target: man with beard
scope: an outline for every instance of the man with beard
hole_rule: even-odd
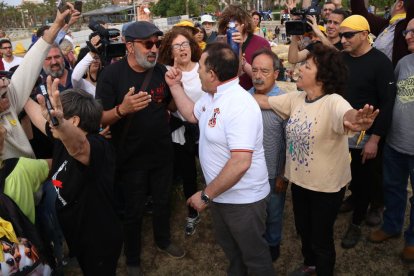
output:
[[[53,44],[43,64],[43,70],[41,75],[43,76],[43,80],[46,81],[47,76],[49,75],[53,78],[59,78],[59,84],[58,88],[61,92],[67,89],[72,88],[71,78],[72,70],[65,69],[65,64],[63,55],[58,45],[57,44]]]
[[[163,34],[154,24],[145,21],[133,22],[124,32],[128,55],[121,60],[106,67],[101,74],[97,84],[96,97],[101,100],[104,109],[102,121],[103,125],[111,125],[112,140],[117,150],[117,173],[115,190],[121,194],[125,212],[123,216],[124,230],[124,245],[128,275],[141,275],[140,263],[141,241],[141,227],[147,193],[151,193],[153,201],[153,229],[154,237],[157,248],[174,258],[182,258],[185,254],[184,250],[173,244],[170,237],[170,190],[172,181],[173,163],[173,149],[169,125],[169,119],[168,109],[172,99],[169,88],[164,79],[166,68],[157,63],[158,51],[161,41],[157,38]]]

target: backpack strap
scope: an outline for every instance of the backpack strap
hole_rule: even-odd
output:
[[[4,191],[5,181],[8,176],[14,169],[18,162],[19,158],[9,158],[11,159],[3,160],[2,162],[0,170],[0,192],[2,192]]]

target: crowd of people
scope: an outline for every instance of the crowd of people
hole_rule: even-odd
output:
[[[334,224],[339,212],[354,211],[340,245],[345,249],[354,248],[362,237],[362,224],[381,227],[370,232],[367,240],[377,243],[399,236],[403,230],[408,180],[414,183],[413,79],[414,75],[414,4],[408,0],[395,0],[388,20],[369,13],[359,0],[351,0],[349,12],[338,0],[323,3],[321,18],[307,15],[310,32],[303,35],[291,35],[289,39],[288,62],[299,65],[297,84],[298,92],[284,91],[276,83],[284,73],[283,62],[272,50],[258,12],[250,13],[237,4],[228,5],[217,19],[204,14],[199,22],[181,21],[165,32],[149,21],[140,21],[124,24],[121,35],[126,50],[116,57],[106,55],[102,35],[91,33],[86,46],[75,55],[73,41],[66,35],[81,15],[69,2],[66,10],[57,14],[53,24],[39,29],[37,39],[23,58],[14,56],[10,38],[0,38],[1,63],[0,94],[0,194],[11,199],[10,204],[0,200],[0,275],[8,275],[27,268],[16,255],[21,238],[29,238],[39,253],[39,259],[29,265],[45,264],[57,275],[63,275],[63,243],[67,244],[71,256],[76,258],[84,275],[115,275],[122,247],[128,275],[143,275],[146,268],[142,266],[142,223],[149,199],[151,203],[153,238],[157,249],[175,259],[185,258],[187,252],[171,235],[171,194],[173,182],[182,182],[188,215],[182,220],[184,235],[191,236],[197,231],[203,210],[210,209],[216,241],[223,249],[228,261],[227,275],[276,275],[274,264],[281,254],[283,219],[286,191],[290,184],[295,225],[301,240],[303,263],[289,275],[335,275]],[[405,233],[405,244],[400,257],[405,261],[414,261],[414,209],[411,209],[409,226]],[[24,233],[21,222],[36,227],[30,234]],[[197,182],[199,161],[206,185]],[[229,39],[240,46],[237,53],[225,42]],[[226,32],[233,22],[236,27],[234,33]],[[347,186],[351,195],[344,199]],[[18,210],[11,216],[10,207]]]

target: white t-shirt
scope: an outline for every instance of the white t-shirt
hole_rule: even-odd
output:
[[[343,125],[343,119],[344,115],[347,111],[352,109],[351,105],[339,95],[335,94],[326,95],[316,101],[310,102],[305,102],[306,92],[293,92],[277,96],[269,97],[269,103],[273,110],[279,114],[284,119],[289,118],[286,127],[286,156],[285,177],[294,183],[304,188],[314,191],[330,193],[337,192],[351,180],[350,161],[348,146],[348,138],[346,130]]]
[[[205,93],[202,97],[195,105],[194,110],[194,115],[199,121],[200,132],[199,149],[199,155],[201,164],[207,185],[211,183],[223,169],[225,165],[231,157],[231,151],[249,151],[253,152],[251,166],[240,180],[231,188],[213,199],[214,202],[220,203],[243,204],[256,202],[264,198],[269,194],[270,190],[268,183],[268,175],[265,161],[263,145],[263,127],[261,111],[257,103],[251,95],[239,85],[239,79],[236,78],[216,88],[217,92],[213,95]]]
[[[8,71],[12,68],[17,65],[20,65],[23,60],[23,58],[17,56],[13,56],[13,60],[10,63],[4,60],[6,59],[2,58],[2,60],[4,65],[4,69],[7,71]]]
[[[201,98],[204,93],[202,90],[198,72],[199,65],[197,62],[192,70],[187,72],[183,71],[182,73],[182,77],[181,81],[183,85],[184,91],[189,98],[195,103]],[[185,136],[184,138],[185,127],[181,125],[181,127],[172,132],[172,141],[179,144],[184,145],[185,143]],[[184,121],[185,121],[184,117],[178,111],[171,114],[177,117]],[[168,70],[171,66],[166,66]]]

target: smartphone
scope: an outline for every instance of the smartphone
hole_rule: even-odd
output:
[[[59,122],[56,117],[52,116],[51,117],[51,112],[53,109],[52,105],[50,101],[49,96],[46,90],[44,84],[40,85],[41,92],[45,99],[45,104],[51,121],[53,126],[58,126],[59,124]]]
[[[70,8],[66,4],[65,0],[59,0],[57,4],[57,7],[60,13],[66,12],[65,11]],[[68,24],[70,20],[70,15],[67,15],[65,18],[65,23]]]
[[[81,14],[82,12],[82,8],[83,2],[81,1],[75,1],[74,4],[74,9],[80,12]]]

